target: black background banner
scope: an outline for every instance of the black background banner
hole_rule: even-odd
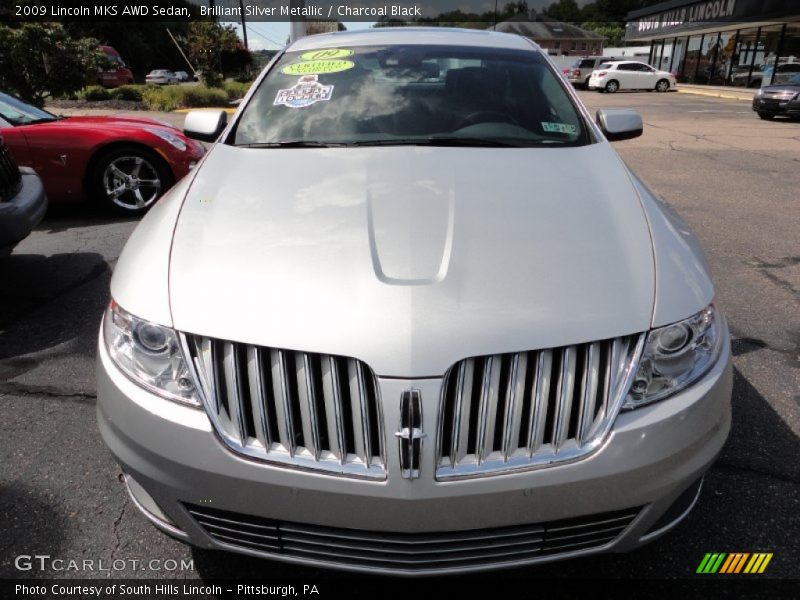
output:
[[[694,599],[741,598],[779,600],[798,597],[800,581],[768,579],[744,575],[722,576],[700,575],[692,579],[594,580],[580,578],[568,561],[564,569],[565,579],[521,578],[513,572],[498,571],[489,575],[470,575],[430,578],[395,578],[347,574],[336,577],[317,577],[320,571],[311,571],[308,580],[268,580],[68,579],[0,580],[0,596],[5,600],[55,598],[66,600],[101,599],[138,600],[192,600],[257,598],[261,599],[334,600],[374,599],[379,600],[460,600],[464,599],[497,600],[555,600],[581,598],[604,599],[645,598],[649,600],[664,598],[685,600]],[[314,592],[307,586],[316,586]]]
[[[44,21],[62,20],[111,21],[177,21],[212,17],[221,22],[241,21],[242,12],[248,21],[288,21],[299,18],[311,21],[353,21],[371,22],[394,19],[402,21],[426,20],[479,21],[492,22],[495,18],[495,2],[491,0],[240,0],[133,0],[2,0],[3,9],[0,18],[5,20]],[[527,0],[528,7],[540,12],[549,4],[549,0]],[[497,2],[497,10],[501,11],[508,0]]]
[[[0,21],[51,21],[58,20],[171,22],[213,18],[222,22],[239,22],[243,14],[247,21],[287,21],[298,19],[313,21],[369,22],[386,21],[430,23],[496,22],[508,3],[516,4],[516,0],[53,0],[0,0]],[[733,0],[735,4],[734,16],[723,20],[743,22],[783,17],[791,14],[800,17],[800,0]],[[657,18],[660,13],[674,14],[675,8],[690,7],[709,1],[701,0],[683,2],[675,0],[631,13],[629,21]],[[529,10],[540,14],[556,0],[523,0]],[[589,0],[577,0],[578,6],[583,6]],[[710,0],[726,3],[730,0]]]

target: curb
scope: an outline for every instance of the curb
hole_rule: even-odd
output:
[[[719,98],[736,100],[748,102],[752,102],[752,98],[743,98],[739,96],[728,94],[721,92],[711,92],[703,91],[692,89],[683,89],[679,88],[676,90],[680,93],[690,94],[703,96]]]

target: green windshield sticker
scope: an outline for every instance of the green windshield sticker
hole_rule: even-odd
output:
[[[575,134],[577,133],[577,125],[551,122],[541,122],[544,132],[554,133]]]
[[[335,59],[331,60],[323,60],[299,62],[290,64],[282,69],[282,73],[289,75],[325,74],[341,72],[351,69],[356,65],[352,61]]]
[[[339,59],[351,56],[354,54],[353,50],[345,49],[322,49],[304,53],[300,56],[301,60],[308,61]]]

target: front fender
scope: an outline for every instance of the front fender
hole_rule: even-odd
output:
[[[634,173],[629,174],[641,201],[650,229],[653,245],[656,279],[655,299],[652,323],[652,327],[658,327],[679,321],[698,312],[711,303],[714,297],[714,289],[709,265],[697,239],[673,207],[656,197]]]

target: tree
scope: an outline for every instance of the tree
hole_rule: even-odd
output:
[[[24,23],[14,28],[0,24],[0,89],[15,94],[23,100],[37,106],[43,106],[47,98],[76,92],[81,89],[104,63],[104,58],[98,47],[98,40],[91,38],[72,38],[59,23]]]
[[[605,46],[612,47],[616,47],[624,45],[625,27],[619,24],[611,22],[584,22],[579,26],[583,29],[599,34],[606,38]]]
[[[92,21],[76,20],[65,23],[64,27],[71,35],[79,37],[89,36],[97,39],[100,43],[114,47],[130,67],[138,81],[143,81],[146,73],[154,69],[189,70],[188,66],[167,33],[167,28],[177,37],[188,32],[189,22],[111,21]]]
[[[592,4],[588,4],[583,8],[582,15],[584,21],[588,21],[612,23],[622,25],[624,24],[626,15],[630,12],[640,8],[648,3],[641,0],[596,0]],[[650,4],[656,3],[652,0]]]
[[[142,81],[148,72],[154,69],[186,70],[190,69],[169,35],[168,30],[177,38],[188,34],[191,22],[197,20],[213,21],[212,17],[200,17],[200,6],[184,0],[170,0],[170,6],[187,9],[191,16],[189,20],[166,21],[161,19],[153,20],[96,21],[77,19],[66,22],[64,26],[71,35],[78,37],[93,37],[98,39],[101,44],[112,46],[117,50],[132,70],[136,79]]]
[[[560,0],[549,5],[544,12],[545,15],[558,21],[567,22],[577,22],[581,20],[581,10],[578,6],[576,0]]]
[[[185,51],[196,68],[202,72],[201,76],[206,86],[213,87],[219,87],[223,80],[223,56],[247,53],[248,64],[252,58],[242,46],[235,29],[232,25],[221,25],[215,22],[197,21],[190,24],[187,34],[182,40]]]

